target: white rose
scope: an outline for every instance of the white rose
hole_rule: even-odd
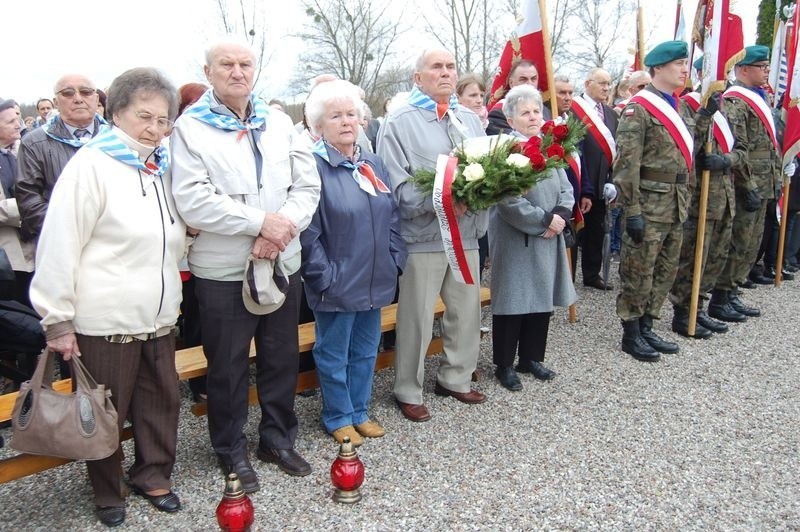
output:
[[[477,163],[473,163],[468,165],[464,168],[463,174],[465,178],[468,182],[479,180],[483,178],[485,174],[483,167]]]
[[[521,168],[523,168],[530,165],[530,159],[524,155],[517,153],[512,153],[507,157],[506,162],[507,164]]]
[[[471,145],[469,146],[464,146],[464,154],[468,162],[472,163],[476,162],[489,153],[484,146],[478,145]]]

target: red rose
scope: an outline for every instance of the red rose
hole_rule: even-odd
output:
[[[541,138],[537,136],[533,136],[527,141],[523,144],[523,148],[522,152],[531,159],[532,155],[539,154],[541,153]]]
[[[541,128],[542,133],[545,135],[549,134],[553,129],[555,126],[553,121],[552,120],[544,123]]]
[[[562,124],[554,127],[553,130],[553,135],[556,141],[562,141],[569,135],[569,130],[567,126]]]
[[[539,152],[534,153],[536,154],[526,155],[530,158],[532,168],[537,171],[543,171],[546,167],[546,160],[544,156]]]
[[[557,157],[564,160],[565,154],[565,149],[560,145],[555,143],[547,148],[546,153],[548,157]]]

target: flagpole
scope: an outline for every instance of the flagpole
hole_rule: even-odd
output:
[[[551,44],[549,30],[549,23],[547,17],[546,0],[538,0],[539,10],[542,27],[542,33],[544,49],[544,58],[546,67],[546,71],[551,112],[551,116],[555,119],[559,115],[556,94]],[[577,312],[575,302],[569,306],[569,322],[574,324],[577,320]],[[572,276],[572,263],[571,256],[572,250],[568,248],[566,250],[568,264]]]
[[[643,68],[643,64],[645,53],[644,21],[643,16],[643,10],[641,4],[641,0],[637,1],[637,45],[639,61],[639,68]]]
[[[705,232],[707,217],[707,211],[709,190],[710,170],[706,169],[701,173],[701,183],[700,196],[698,208],[698,219],[693,272],[688,328],[687,332],[689,337],[694,337],[696,330],[696,322],[699,304],[699,293],[703,267],[705,241]],[[713,118],[709,123],[708,136],[705,145],[705,153],[708,155],[712,153],[713,125]]]
[[[778,249],[775,271],[776,270],[774,282],[776,287],[780,287],[782,282],[782,274],[784,254],[786,230],[789,215],[788,210],[788,205],[790,193],[790,184],[791,176],[786,176],[782,170],[781,174],[783,182],[783,205],[779,236]],[[785,177],[789,177],[788,181]]]

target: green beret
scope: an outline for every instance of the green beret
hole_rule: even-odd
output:
[[[769,61],[770,50],[767,46],[759,45],[745,47],[745,57],[736,65],[751,65],[758,62]]]
[[[688,58],[688,44],[684,41],[668,41],[659,44],[652,49],[644,58],[644,65],[647,67],[653,67],[662,65],[680,59]]]
[[[694,69],[698,71],[698,72],[702,71],[704,62],[704,58],[705,57],[701,56],[695,60],[693,64]]]

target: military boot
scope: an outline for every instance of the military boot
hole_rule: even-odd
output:
[[[708,315],[713,318],[726,322],[746,322],[747,316],[739,312],[732,307],[730,303],[730,291],[726,290],[722,290],[714,289],[712,294],[708,309]]]
[[[679,352],[679,347],[676,343],[665,340],[652,331],[652,324],[653,318],[646,314],[639,319],[640,335],[658,352],[668,354],[673,354]]]
[[[697,319],[697,324],[702,326],[714,333],[724,333],[729,330],[728,326],[723,322],[711,318],[702,307],[702,299],[698,308]]]
[[[636,359],[641,361],[654,362],[659,360],[660,356],[641,335],[639,325],[639,320],[635,319],[622,322],[623,327],[622,350],[632,356]]]
[[[749,317],[760,317],[762,312],[758,308],[745,305],[739,298],[737,292],[731,291],[729,297],[730,306],[739,313]]]
[[[689,309],[683,307],[675,306],[672,323],[672,330],[678,334],[685,337],[692,337],[698,339],[705,339],[712,336],[712,331],[706,328],[700,323],[698,313],[698,319],[696,323],[694,336],[689,334]]]

